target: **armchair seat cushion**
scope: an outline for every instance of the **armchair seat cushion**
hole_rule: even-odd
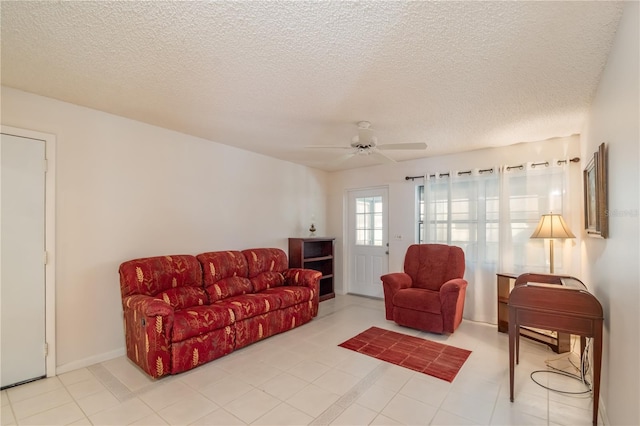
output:
[[[196,336],[234,324],[233,315],[226,307],[218,306],[214,304],[194,307],[175,311],[172,335],[172,342],[178,342]]]
[[[395,307],[400,308],[410,309],[418,311],[431,313],[439,315],[441,314],[441,300],[438,292],[426,289],[416,288],[407,288],[398,291],[393,298],[393,303]]]

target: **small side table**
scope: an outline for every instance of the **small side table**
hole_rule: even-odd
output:
[[[509,327],[509,311],[508,306],[509,296],[514,286],[515,281],[518,275],[510,273],[497,273],[497,303],[498,325],[498,331],[502,333],[508,333]],[[565,353],[571,350],[571,334],[557,332],[556,337],[530,328],[520,327],[520,335],[535,341],[546,344],[556,353]]]

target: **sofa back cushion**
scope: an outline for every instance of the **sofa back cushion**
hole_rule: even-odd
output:
[[[135,259],[122,263],[119,268],[121,296],[123,300],[130,295],[141,294],[156,297],[164,300],[177,310],[207,303],[207,296],[203,289],[201,267],[196,257],[189,255],[172,255]]]
[[[230,297],[250,293],[252,293],[254,289],[248,277],[248,268],[245,256],[239,251],[220,251],[218,252],[209,252],[200,254],[196,257],[202,266],[204,281],[204,287],[209,297],[210,303]]]
[[[242,251],[247,260],[248,268],[248,275],[256,292],[266,289],[284,285],[284,277],[282,273],[288,268],[288,261],[286,253],[283,250],[275,248],[259,248],[257,249],[250,249]]]

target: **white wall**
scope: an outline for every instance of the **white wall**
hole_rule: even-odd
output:
[[[287,237],[307,235],[311,217],[315,216],[318,229],[325,229],[327,173],[97,111],[8,88],[2,87],[2,125],[56,134],[57,138],[56,253],[57,364],[59,373],[125,353],[117,266],[122,262],[136,257],[258,247],[278,247],[288,251]]]
[[[608,199],[610,235],[608,239],[585,238],[581,248],[583,260],[582,275],[603,306],[605,315],[604,354],[602,377],[602,401],[611,424],[618,425],[640,425],[640,362],[640,284],[639,193],[640,181],[639,168],[640,162],[639,55],[639,6],[637,2],[627,2],[614,43],[592,105],[589,118],[586,124],[581,143],[583,157],[592,156],[600,143],[605,142],[608,147]]]
[[[328,220],[330,233],[337,237],[336,242],[336,291],[340,293],[347,291],[344,278],[347,272],[342,258],[345,251],[343,233],[345,225],[343,214],[343,200],[347,190],[379,186],[389,186],[389,236],[401,234],[402,240],[389,239],[389,272],[402,271],[406,248],[415,241],[417,219],[415,210],[416,196],[416,185],[422,184],[422,180],[406,181],[404,176],[417,176],[435,172],[458,171],[495,166],[578,157],[580,153],[579,136],[571,136],[538,142],[521,143],[505,147],[486,149],[455,154],[337,172],[330,175],[330,191],[328,203]],[[566,271],[579,276],[580,271],[578,246],[580,242],[579,232],[581,212],[580,208],[574,208],[565,219],[578,238],[566,243],[568,249],[573,248],[571,263],[574,269]],[[571,163],[571,170],[572,206],[581,206],[582,201],[581,163]]]

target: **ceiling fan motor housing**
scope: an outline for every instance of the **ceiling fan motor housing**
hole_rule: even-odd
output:
[[[360,121],[358,124],[358,135],[354,136],[352,140],[351,146],[358,149],[358,153],[364,153],[360,151],[369,151],[377,145],[377,138],[374,136],[373,131],[370,127],[371,126],[370,122],[366,121]]]

